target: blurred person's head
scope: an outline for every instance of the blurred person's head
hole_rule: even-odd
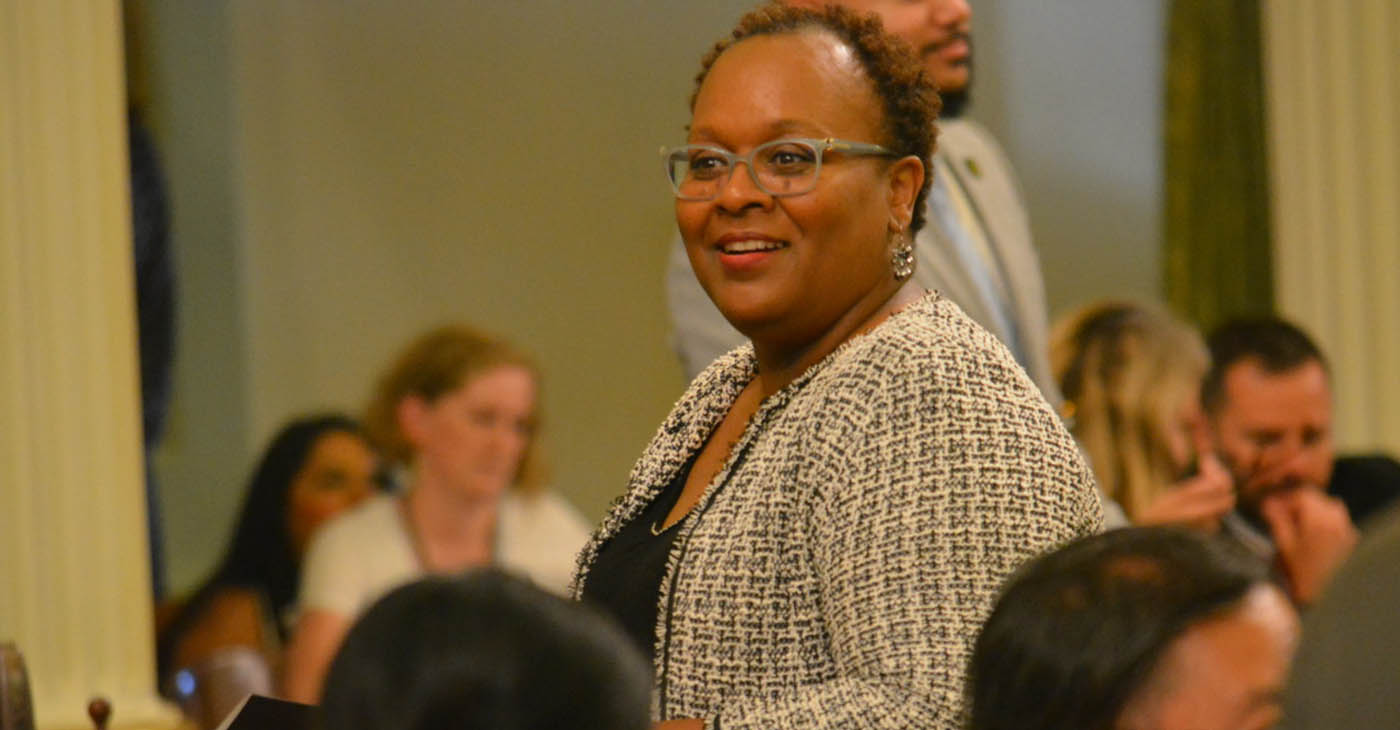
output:
[[[1234,320],[1213,331],[1208,340],[1213,362],[1201,390],[1217,451],[1233,474],[1239,488],[1241,506],[1247,512],[1257,511],[1259,503],[1269,494],[1302,486],[1326,489],[1330,481],[1335,455],[1332,428],[1332,398],[1328,365],[1320,350],[1301,329],[1276,317]]]
[[[539,485],[534,449],[538,421],[538,373],[529,357],[506,342],[466,326],[454,325],[433,329],[412,341],[380,377],[366,413],[366,430],[391,463],[411,469],[414,480],[428,480],[473,497],[493,497],[512,485],[529,490]]]
[[[293,549],[299,559],[304,555],[312,536],[320,526],[347,508],[355,505],[374,491],[377,457],[369,443],[357,426],[355,430],[333,429],[325,431],[312,443],[292,481],[287,496],[287,528]]]
[[[1072,431],[1086,451],[1102,491],[1122,506],[1129,517],[1136,519],[1156,496],[1179,479],[1195,465],[1194,443],[1203,424],[1199,396],[1200,385],[1210,359],[1199,332],[1165,312],[1139,304],[1115,301],[1093,304],[1069,315],[1056,326],[1051,336],[1051,365],[1064,398]]]
[[[269,443],[249,481],[230,543],[213,575],[194,594],[163,636],[159,657],[166,663],[185,628],[220,589],[235,587],[254,590],[266,598],[271,615],[281,617],[297,596],[303,552],[316,528],[335,515],[373,493],[376,458],[358,423],[340,414],[320,414],[296,419],[284,425]]]
[[[976,643],[969,673],[970,730],[1200,730],[1263,730],[1274,726],[1280,715],[1280,696],[1298,634],[1298,618],[1287,597],[1268,580],[1264,564],[1213,537],[1178,528],[1126,528],[1080,540],[1025,564],[1009,581]]]
[[[798,350],[819,340],[848,317],[858,321],[889,301],[913,272],[912,237],[923,224],[938,101],[908,48],[881,30],[878,20],[833,5],[816,10],[770,3],[742,17],[732,34],[704,56],[691,103],[692,117],[686,146],[669,150],[677,223],[698,280],[725,318],[756,342]]]
[[[294,599],[301,558],[313,531],[336,514],[369,496],[374,490],[376,456],[358,423],[340,414],[324,414],[295,419],[283,427],[271,440],[250,480],[231,544],[218,572],[224,582],[239,583],[266,581],[276,609],[288,605]]]
[[[872,13],[880,18],[886,31],[908,44],[922,64],[924,70],[937,89],[942,102],[942,115],[949,117],[958,117],[966,104],[970,93],[972,66],[971,28],[972,8],[969,0],[834,0],[839,4],[861,13]],[[829,0],[789,0],[793,5],[822,5]]]
[[[589,606],[555,597],[519,578],[489,568],[454,578],[428,578],[397,589],[374,604],[352,627],[330,667],[321,704],[325,728],[337,730],[437,730],[441,728],[490,728],[494,730],[541,730],[573,727],[603,730],[643,730],[648,724],[651,671],[618,628]]]

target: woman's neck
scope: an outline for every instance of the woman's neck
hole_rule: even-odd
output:
[[[920,298],[924,293],[911,279],[898,286],[888,297],[873,305],[852,307],[816,338],[796,343],[761,337],[752,337],[758,368],[756,379],[761,397],[765,399],[797,379],[804,372],[849,340],[874,328],[894,313]]]
[[[404,498],[406,515],[419,557],[427,571],[437,573],[451,573],[492,562],[500,497],[479,497],[466,494],[431,480],[420,474],[415,479]]]

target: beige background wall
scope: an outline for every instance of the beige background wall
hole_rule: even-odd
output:
[[[172,182],[182,309],[175,407],[161,460],[169,575],[174,588],[189,587],[217,558],[257,450],[286,416],[319,406],[357,408],[373,374],[407,336],[436,322],[459,317],[509,334],[538,354],[545,371],[549,448],[559,488],[592,518],[620,488],[634,458],[684,384],[669,348],[660,274],[673,223],[656,149],[683,138],[687,98],[700,55],[752,3],[747,0],[638,0],[511,2],[505,0],[191,3],[180,0],[142,0],[148,6],[152,118]],[[1108,293],[1157,294],[1156,123],[1159,3],[1090,2],[1093,12],[1069,14],[1003,0],[977,2],[979,70],[974,113],[1001,135],[1023,175],[1055,309]]]
[[[1040,254],[1051,312],[1061,314],[1094,299],[1110,296],[1152,300],[1161,298],[1162,68],[1165,45],[1165,0],[1075,0],[1071,2],[1028,2],[1024,0],[973,0],[978,48],[975,112],[995,132],[1018,169]]]

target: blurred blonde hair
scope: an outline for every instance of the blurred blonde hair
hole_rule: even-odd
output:
[[[405,348],[377,381],[364,418],[365,431],[390,465],[401,466],[411,465],[415,450],[403,432],[398,419],[398,406],[406,397],[415,396],[430,404],[480,375],[500,367],[517,367],[529,371],[538,385],[540,376],[532,358],[503,340],[465,325],[453,324],[436,328],[420,335]],[[520,491],[530,493],[541,489],[544,475],[537,448],[540,419],[540,407],[537,399],[532,425],[532,435],[523,453],[513,487]]]
[[[1177,480],[1181,467],[1173,462],[1166,430],[1187,398],[1199,398],[1200,384],[1209,364],[1209,354],[1198,331],[1163,311],[1145,305],[1123,301],[1107,301],[1088,305],[1058,322],[1051,335],[1051,365],[1066,402],[1066,414],[1073,433],[1087,453],[1102,491],[1122,507],[1130,519],[1136,520],[1152,500]]]

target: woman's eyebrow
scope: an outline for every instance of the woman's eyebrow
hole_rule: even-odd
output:
[[[793,119],[780,119],[769,123],[761,130],[768,140],[794,135],[813,136],[827,136],[821,127],[809,121]],[[693,141],[699,140],[710,141],[718,140],[723,137],[710,125],[690,126],[689,139]]]

